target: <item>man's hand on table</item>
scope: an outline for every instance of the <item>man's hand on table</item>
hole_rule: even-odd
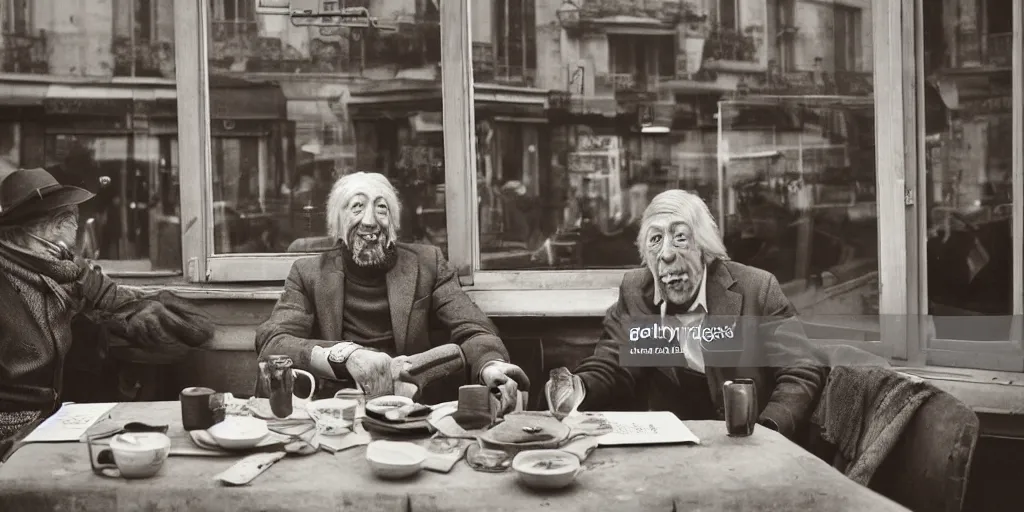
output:
[[[480,382],[490,389],[500,389],[500,409],[502,415],[513,410],[518,402],[520,385],[525,389],[529,389],[529,379],[521,368],[513,364],[502,361],[493,361],[484,365],[480,373]]]
[[[351,378],[364,392],[367,399],[393,394],[395,387],[393,373],[401,365],[393,362],[393,358],[387,354],[363,347],[351,342],[342,342],[330,348],[314,347],[311,356],[311,366],[315,374],[326,378],[339,379]]]

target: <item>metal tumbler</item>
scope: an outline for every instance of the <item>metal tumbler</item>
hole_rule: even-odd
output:
[[[741,437],[752,435],[757,418],[758,404],[755,385],[753,379],[737,379],[723,383],[724,413],[728,436]]]

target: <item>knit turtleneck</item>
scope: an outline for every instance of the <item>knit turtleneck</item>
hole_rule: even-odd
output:
[[[345,272],[345,292],[342,323],[343,339],[357,343],[393,355],[395,351],[394,335],[391,319],[386,276],[388,271],[393,268],[398,259],[396,247],[393,243],[385,252],[384,262],[370,266],[361,266],[357,264],[348,248],[343,246],[342,250]]]

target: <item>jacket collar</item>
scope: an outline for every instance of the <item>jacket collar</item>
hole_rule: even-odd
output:
[[[414,253],[399,244],[397,248],[397,259],[395,265],[386,275],[387,289],[396,353],[403,355],[408,337],[408,328],[419,272],[419,262]],[[317,306],[317,313],[323,337],[328,340],[341,340],[342,334],[345,288],[344,257],[339,249],[323,254],[321,260],[322,280],[315,289],[314,294]]]

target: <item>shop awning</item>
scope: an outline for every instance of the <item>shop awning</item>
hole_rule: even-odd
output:
[[[40,106],[45,98],[49,86],[48,84],[28,83],[15,83],[3,82],[0,86],[0,107],[13,107]]]

